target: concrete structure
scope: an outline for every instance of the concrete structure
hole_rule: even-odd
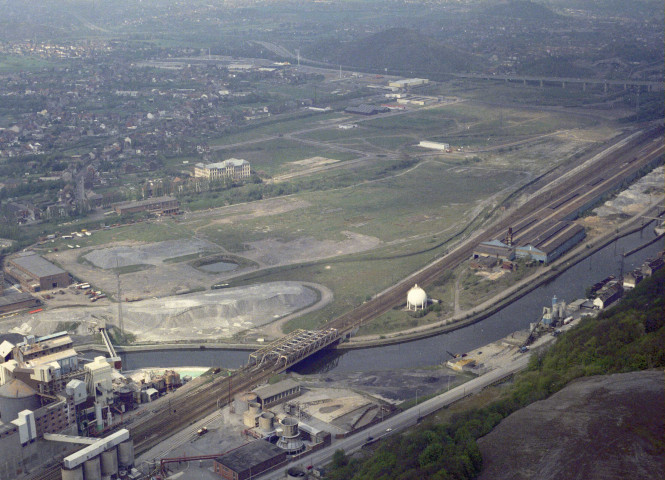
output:
[[[248,410],[248,406],[250,402],[255,402],[259,399],[256,393],[250,392],[244,392],[235,396],[234,401],[235,414],[241,414]]]
[[[0,421],[6,422],[10,422],[18,418],[19,412],[26,410],[35,410],[39,408],[41,404],[36,391],[28,385],[20,380],[16,379],[12,379],[0,387]]]
[[[85,365],[87,386],[87,389],[90,396],[94,397],[94,402],[103,406],[109,405],[113,403],[113,369],[106,359],[106,357],[98,356],[90,363]]]
[[[111,206],[119,215],[143,212],[146,212],[160,215],[177,214],[179,211],[179,203],[176,198],[168,196],[161,196],[133,202],[134,201],[122,202],[114,204]]]
[[[427,305],[427,295],[425,291],[416,284],[407,292],[407,311],[412,309],[415,311],[419,309],[425,309]]]
[[[275,384],[268,384],[253,390],[262,406],[264,410],[276,404],[281,403],[292,398],[299,396],[301,392],[300,384],[291,379],[287,379]]]
[[[98,441],[64,458],[63,465],[66,469],[73,469],[91,460],[97,459],[97,463],[99,466],[99,457],[103,452],[111,450],[116,453],[115,447],[120,444],[129,440],[129,430],[122,429],[118,431],[98,440]],[[101,472],[101,464],[100,469]]]
[[[264,440],[258,440],[242,446],[219,457],[214,460],[214,471],[222,478],[226,480],[244,480],[252,478],[258,474],[283,463],[287,460],[287,452]]]
[[[250,170],[250,163],[243,159],[231,158],[218,163],[204,164],[200,163],[195,166],[194,175],[197,178],[206,178],[210,180],[221,180],[228,179],[239,180],[249,178],[251,173]]]
[[[25,252],[8,260],[5,269],[5,273],[15,279],[26,289],[33,291],[49,290],[51,289],[68,287],[71,283],[71,277],[67,272],[48,261],[42,257],[32,252]]]
[[[420,147],[437,150],[445,151],[450,149],[450,144],[446,143],[442,143],[430,141],[419,141],[421,142],[417,145]]]

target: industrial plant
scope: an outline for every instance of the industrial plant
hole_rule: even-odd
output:
[[[182,385],[182,381],[176,372],[168,371],[137,384],[122,374],[120,361],[110,341],[106,328],[97,328],[109,351],[109,357],[98,356],[91,360],[84,360],[74,348],[72,337],[64,331],[41,337],[27,336],[16,345],[6,340],[0,344],[0,450],[10,454],[0,457],[0,478],[11,478],[41,464],[45,458],[55,457],[79,448],[71,445],[87,445],[84,449],[65,458],[63,464],[63,478],[89,480],[123,474],[119,478],[131,478],[133,456],[128,431],[116,431],[123,415],[134,409],[140,404],[150,402]],[[111,460],[117,452],[118,461]]]

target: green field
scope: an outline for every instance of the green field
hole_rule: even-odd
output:
[[[497,172],[490,175],[487,171],[453,168],[434,162],[427,162],[401,175],[332,191],[305,193],[300,196],[311,204],[308,208],[268,218],[249,219],[245,222],[226,225],[224,229],[214,227],[203,230],[207,237],[227,248],[238,243],[238,238],[243,237],[245,242],[268,238],[280,238],[286,241],[305,236],[311,236],[318,240],[342,238],[340,232],[347,230],[378,238],[385,243],[409,237],[442,231],[459,222],[463,221],[470,208],[478,201],[513,184],[518,180],[512,172],[505,173]]]
[[[253,143],[216,152],[217,161],[232,157],[242,158],[250,162],[253,171],[261,171],[270,176],[304,168],[304,167],[289,163],[318,156],[339,160],[350,160],[358,156],[350,152],[343,152],[307,144],[285,138],[279,138],[274,140],[258,141]]]

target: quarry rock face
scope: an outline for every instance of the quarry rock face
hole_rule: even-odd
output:
[[[662,445],[665,434],[665,374],[661,371],[644,371],[585,378],[575,381],[546,400],[534,403],[504,419],[492,432],[477,441],[483,457],[483,469],[479,480],[524,479],[555,480],[609,480],[665,478],[665,452]]]

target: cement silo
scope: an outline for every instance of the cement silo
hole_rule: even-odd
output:
[[[252,392],[244,392],[235,396],[234,400],[235,414],[242,414],[247,411],[250,402],[255,402],[259,399],[256,394]]]
[[[103,476],[112,476],[118,474],[118,459],[117,448],[113,448],[102,453],[101,458],[101,470]]]
[[[0,387],[0,417],[5,422],[9,422],[18,418],[19,411],[27,410],[35,411],[40,408],[41,404],[35,390],[22,381],[17,379],[13,379]]]
[[[61,469],[61,476],[62,480],[84,480],[83,470],[83,466],[79,466],[72,469],[68,469],[64,468]]]
[[[123,469],[128,469],[134,465],[134,446],[132,440],[128,440],[123,442],[118,445],[118,459],[119,467]]]
[[[84,462],[83,467],[84,474],[85,480],[102,480],[101,469],[100,458],[101,457],[97,456],[93,458]]]
[[[273,423],[275,415],[271,412],[265,411],[259,416],[259,427],[262,432],[267,433],[274,431]]]

